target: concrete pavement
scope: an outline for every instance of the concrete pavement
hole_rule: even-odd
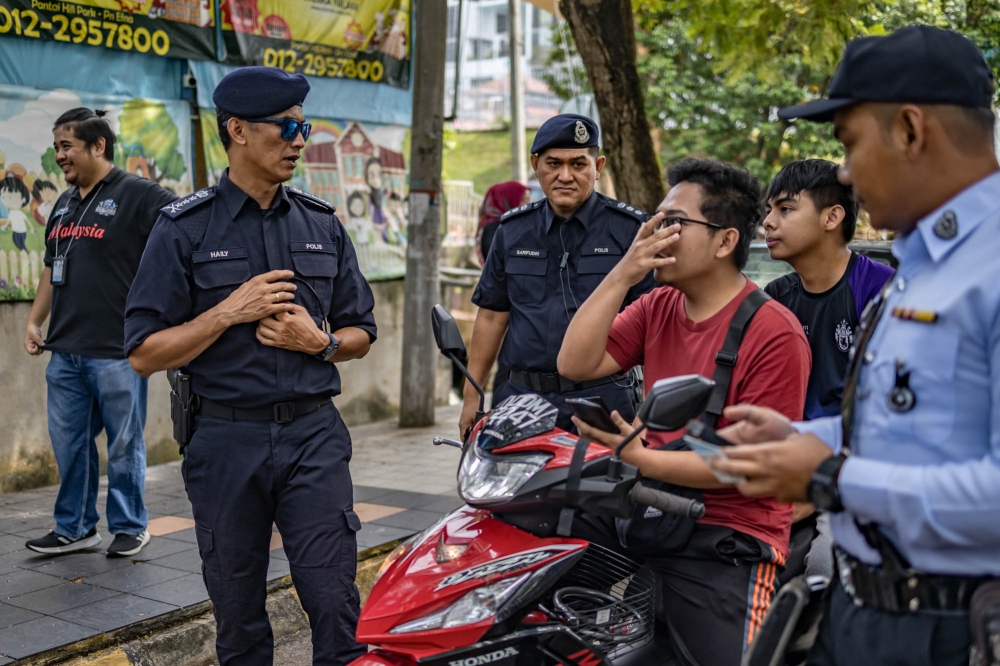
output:
[[[133,558],[107,559],[102,548],[55,557],[40,556],[24,548],[25,540],[45,534],[54,525],[51,516],[56,487],[0,496],[0,665],[23,659],[25,663],[40,664],[129,641],[149,631],[206,613],[210,607],[200,572],[201,566],[194,535],[194,526],[180,473],[180,462],[148,469],[145,496],[150,516],[151,543]],[[364,525],[358,536],[358,551],[361,558],[427,527],[458,505],[455,476],[459,458],[458,449],[431,445],[433,435],[456,437],[459,405],[438,409],[435,427],[399,429],[393,420],[352,428],[355,508]],[[268,578],[274,587],[287,586],[288,564],[281,546],[281,535],[274,529]],[[108,481],[103,477],[98,508],[103,511]],[[97,528],[105,537],[105,548],[111,540],[103,517]]]

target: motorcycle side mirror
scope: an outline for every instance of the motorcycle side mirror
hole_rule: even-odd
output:
[[[685,375],[657,381],[649,392],[638,413],[638,418],[650,431],[675,431],[685,426],[687,422],[701,414],[705,409],[715,386],[715,382],[699,375]]]
[[[485,400],[485,392],[470,374],[460,359],[466,356],[466,347],[457,324],[452,315],[440,304],[436,304],[432,309],[431,317],[434,337],[437,346],[441,353],[452,361],[476,390],[479,396],[479,409],[474,421],[479,422],[484,412]]]
[[[466,352],[465,344],[457,324],[452,315],[438,303],[432,310],[432,320],[433,332],[437,347],[445,356],[454,355],[460,357],[464,356]]]

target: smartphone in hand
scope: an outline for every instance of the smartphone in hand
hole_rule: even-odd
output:
[[[691,434],[689,424],[689,433],[684,435],[683,440],[686,445],[692,450],[696,452],[708,466],[714,477],[721,483],[733,485],[747,481],[746,478],[728,474],[718,471],[711,467],[710,463],[712,459],[726,456],[725,445],[721,446],[704,440]],[[721,438],[717,438],[723,441],[727,441]],[[733,444],[727,443],[728,447]]]
[[[602,401],[598,403],[595,399],[587,398],[569,398],[564,401],[575,416],[585,423],[602,431],[614,434],[620,434],[620,430],[611,418],[609,411]]]

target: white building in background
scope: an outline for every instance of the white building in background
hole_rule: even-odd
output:
[[[509,100],[509,33],[508,0],[464,0],[462,26],[458,24],[459,0],[448,0],[447,54],[445,114],[450,115],[453,109],[457,58],[461,57],[455,127],[461,130],[499,128],[510,117]],[[560,65],[548,66],[550,49],[559,47],[556,17],[526,2],[522,2],[523,33],[524,38],[525,114],[527,127],[536,127],[558,112],[562,101],[551,92],[542,80],[543,72],[554,72],[557,77],[565,71]]]

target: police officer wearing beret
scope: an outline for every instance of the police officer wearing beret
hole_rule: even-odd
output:
[[[268,67],[247,67],[228,74],[214,92],[220,135],[231,165],[218,184],[162,208],[127,300],[125,346],[133,368],[143,376],[170,368],[182,368],[189,374],[197,414],[182,468],[192,506],[204,575],[217,622],[217,652],[221,665],[272,664],[273,637],[265,609],[267,571],[273,523],[278,526],[298,596],[311,622],[314,664],[344,665],[366,651],[354,640],[360,599],[355,585],[356,533],[362,525],[353,510],[349,433],[331,399],[342,390],[336,363],[365,356],[376,336],[372,291],[360,271],[353,246],[330,204],[282,183],[290,179],[311,130],[300,107],[310,88],[305,78]]]
[[[635,416],[634,380],[631,375],[610,376],[591,381],[575,382],[558,375],[555,362],[567,327],[573,314],[624,255],[646,216],[641,210],[598,193],[593,189],[607,158],[599,155],[599,130],[593,120],[577,114],[562,114],[546,121],[537,133],[531,149],[531,163],[546,198],[504,213],[472,301],[479,307],[474,329],[468,368],[477,382],[483,383],[499,352],[500,371],[494,381],[494,405],[514,394],[539,393],[559,408],[558,427],[573,429],[565,398],[598,396],[629,420]],[[473,422],[479,399],[471,385],[467,385],[459,429],[464,434]],[[630,291],[623,308],[655,286],[651,273]]]
[[[990,68],[975,45],[964,36],[934,28],[913,25],[886,36],[851,41],[831,84],[829,98],[779,112],[779,116],[832,123],[846,153],[839,177],[852,188],[876,228],[894,231],[899,270],[863,317],[845,387],[843,416],[792,424],[761,409],[734,407],[725,416],[743,420],[723,434],[754,446],[735,447],[715,467],[749,479],[738,488],[748,495],[775,495],[787,501],[810,501],[831,513],[839,580],[832,583],[825,618],[808,662],[816,666],[886,664],[964,666],[970,663],[970,624],[982,625],[971,596],[1000,575],[1000,261],[1000,169],[994,149],[994,85]]]

